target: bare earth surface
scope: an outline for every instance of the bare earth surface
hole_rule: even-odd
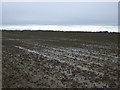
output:
[[[102,33],[77,33],[45,32],[36,32],[32,34],[33,33],[25,32],[3,32],[3,43],[2,50],[3,48],[2,55],[3,59],[2,61],[3,67],[2,65],[3,71],[3,87],[6,88],[22,88],[20,87],[29,88],[67,88],[96,88],[94,87],[101,88],[105,88],[103,87],[112,88],[117,88],[118,86],[118,47],[117,42],[118,38],[118,34]]]

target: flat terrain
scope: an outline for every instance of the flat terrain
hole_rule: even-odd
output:
[[[118,35],[120,34],[112,33],[96,33],[68,32],[40,32],[42,31],[36,32],[31,32],[27,31],[21,32],[13,32],[3,31],[2,55],[2,59],[3,87],[6,88],[22,88],[20,87],[27,88],[80,88],[96,88],[94,87],[101,88],[105,87],[110,88],[117,88],[118,86]]]

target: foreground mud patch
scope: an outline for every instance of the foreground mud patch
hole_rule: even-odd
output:
[[[6,38],[4,39],[3,40],[3,50],[2,54],[3,58],[3,88],[117,88],[118,86],[118,49],[117,44],[113,43],[102,44],[96,43],[95,44],[91,43],[80,43],[79,46],[75,47],[71,46],[67,47],[61,44],[61,46],[56,44],[55,45],[56,40],[33,39],[16,39]],[[66,40],[65,38],[66,42],[70,39]],[[73,42],[77,42],[75,41],[73,40]]]

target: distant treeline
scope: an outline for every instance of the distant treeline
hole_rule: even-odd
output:
[[[60,31],[48,30],[2,30],[2,32],[61,32],[74,33],[117,33],[119,32],[114,32],[102,31],[92,32],[88,31],[90,32],[86,31]]]

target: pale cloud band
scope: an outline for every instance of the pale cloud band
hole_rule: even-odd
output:
[[[1,0],[1,2],[119,2],[119,0]]]
[[[55,25],[21,25],[23,26],[17,25],[13,26],[5,25],[1,27],[3,28],[1,29],[6,30],[47,30],[62,31],[86,31],[90,32],[88,31],[93,32],[105,31],[112,32],[118,32],[118,26],[88,26],[74,25],[69,26]]]

